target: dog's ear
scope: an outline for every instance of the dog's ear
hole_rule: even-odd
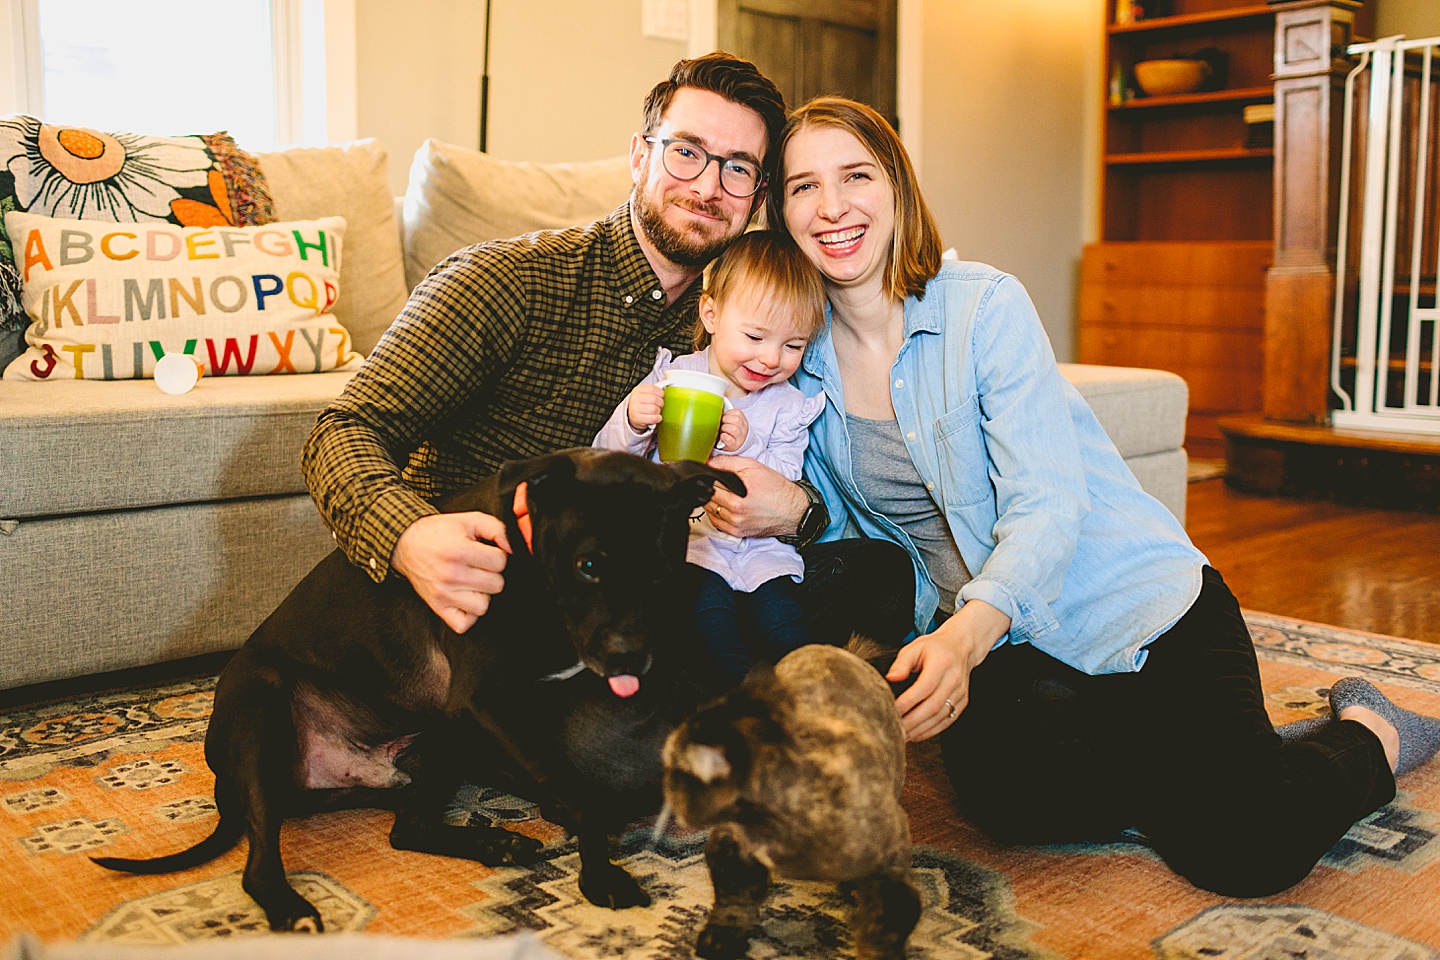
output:
[[[667,758],[674,768],[690,774],[703,784],[711,785],[720,780],[731,776],[732,769],[723,749],[719,745],[698,743],[690,743],[682,750]]]
[[[705,504],[711,499],[715,484],[719,483],[739,496],[745,496],[747,491],[739,476],[730,471],[716,469],[703,464],[690,461],[680,461],[666,465],[677,475],[671,490],[671,496],[688,511]]]
[[[520,461],[507,461],[502,465],[498,474],[498,486],[503,495],[509,495],[521,483],[527,483],[531,493],[548,484],[572,480],[576,474],[576,465],[571,451],[562,451]]]

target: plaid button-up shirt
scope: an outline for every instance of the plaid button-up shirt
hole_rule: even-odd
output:
[[[652,367],[659,345],[678,353],[689,351],[701,283],[695,282],[671,305],[634,236],[628,203],[589,226],[478,244],[459,251],[438,266],[414,291],[403,311],[341,395],[321,415],[303,451],[302,470],[313,497],[348,557],[378,581],[388,574],[390,555],[401,533],[417,519],[437,511],[426,500],[469,484],[497,470],[502,462],[589,444],[618,404]]]

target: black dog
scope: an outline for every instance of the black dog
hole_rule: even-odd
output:
[[[186,851],[150,860],[96,858],[103,867],[137,873],[167,873],[204,863],[249,838],[243,887],[263,908],[273,930],[322,930],[319,914],[288,883],[280,857],[279,832],[283,819],[335,806],[378,806],[397,809],[391,846],[501,865],[534,861],[541,845],[533,839],[492,826],[446,826],[442,814],[467,775],[517,788],[579,836],[582,893],[598,906],[623,907],[649,903],[647,895],[609,856],[610,830],[659,808],[663,739],[704,694],[681,683],[688,515],[710,498],[716,481],[742,495],[745,487],[733,474],[690,463],[662,466],[628,454],[579,449],[515,463],[440,505],[447,512],[481,510],[503,519],[514,554],[506,564],[504,589],[466,635],[456,635],[397,577],[377,585],[338,551],[317,565],[237,652],[219,677],[205,755],[214,775],[219,822],[211,835]]]

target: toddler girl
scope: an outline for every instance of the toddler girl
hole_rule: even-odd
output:
[[[808,398],[787,381],[800,365],[806,346],[824,322],[824,289],[819,272],[783,232],[757,231],[742,235],[712,264],[700,302],[695,353],[675,357],[661,347],[654,369],[617,408],[593,445],[657,458],[655,428],[661,418],[664,379],[670,369],[707,372],[724,379],[731,408],[724,413],[716,446],[725,453],[752,458],[795,481],[801,476],[808,426],[823,410],[825,395]],[[740,539],[717,532],[702,512],[693,522],[687,560],[701,568],[702,585],[696,600],[696,626],[726,685],[737,684],[755,661],[772,662],[809,641],[794,588],[805,570],[797,550],[771,537]]]

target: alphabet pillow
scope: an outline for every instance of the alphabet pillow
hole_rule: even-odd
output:
[[[253,158],[224,133],[178,137],[159,137],[46,124],[32,116],[0,117],[0,367],[16,356],[11,344],[27,322],[20,303],[20,284],[10,240],[5,234],[3,216],[12,211],[66,218],[131,222],[164,221],[180,226],[248,226],[277,220],[266,180]]]
[[[338,280],[345,220],[337,217],[245,227],[180,227],[160,222],[126,223],[60,219],[13,212],[4,217],[22,284],[22,302],[30,323],[25,335],[27,349],[4,369],[4,379],[25,380],[150,378],[157,360],[169,353],[191,354],[206,376],[317,372],[358,367],[361,357],[352,350],[350,334],[330,313],[340,293]]]

